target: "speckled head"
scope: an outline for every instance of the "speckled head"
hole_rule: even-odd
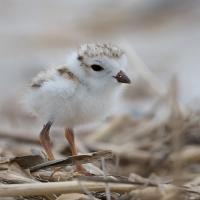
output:
[[[98,80],[102,80],[101,82],[106,84],[108,85],[110,81],[114,83],[116,82],[119,83],[130,83],[130,81],[128,77],[125,73],[127,63],[127,59],[125,54],[123,50],[116,46],[108,43],[90,43],[92,44],[87,44],[81,45],[79,49],[78,50],[78,59],[80,63],[87,75],[87,80],[90,81],[90,79]]]
[[[90,43],[92,44],[87,44],[81,45],[78,51],[78,56],[79,54],[80,58],[85,56],[88,57],[95,57],[106,56],[112,58],[120,58],[124,53],[121,49],[116,46],[112,45],[108,43]]]

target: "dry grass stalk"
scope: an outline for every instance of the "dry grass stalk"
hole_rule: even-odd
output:
[[[76,193],[72,193],[68,194],[64,194],[58,197],[56,200],[91,200],[89,196],[84,194]],[[92,200],[99,200],[96,198],[94,196]]]
[[[30,168],[30,171],[33,172],[38,170],[41,169],[49,168],[49,167],[53,168],[58,167],[62,167],[77,164],[82,164],[97,161],[95,160],[101,159],[101,157],[109,158],[112,157],[112,152],[107,150],[102,151],[96,152],[91,153],[74,156],[70,156],[66,158],[62,159],[54,160],[45,162],[34,166]]]
[[[80,182],[78,181],[69,181],[67,182],[61,182],[47,183],[27,184],[20,184],[4,185],[0,185],[0,196],[3,197],[7,197],[28,196],[37,196],[41,195],[41,196],[49,194],[56,194],[63,193],[61,194],[70,193],[81,193],[84,191],[83,190],[80,186]],[[104,192],[105,190],[107,183],[111,191],[120,193],[124,193],[129,192],[135,189],[137,187],[132,184],[109,183],[94,182],[81,181],[81,185],[85,186],[89,191],[100,192]]]

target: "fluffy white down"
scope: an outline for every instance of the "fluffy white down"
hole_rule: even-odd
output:
[[[39,117],[43,124],[47,123],[49,121],[53,121],[54,125],[59,126],[69,127],[73,127],[78,125],[82,125],[86,123],[91,123],[102,119],[107,116],[111,114],[113,109],[117,102],[118,96],[120,90],[114,90],[116,91],[109,90],[95,91],[78,83],[74,83],[73,81],[64,79],[57,75],[54,75],[53,79],[47,82],[39,89],[35,88],[31,89],[25,96],[25,101],[30,110]]]
[[[119,71],[121,66],[126,67],[126,59],[124,56],[116,61],[115,60],[107,59],[104,60],[105,63],[109,68],[103,72],[102,77],[98,77],[95,73],[97,72],[91,72],[90,78],[87,74],[84,74],[80,67],[80,64],[77,60],[77,53],[72,53],[67,60],[66,65],[69,66],[69,70],[73,73],[80,79],[80,83],[60,76],[57,72],[55,68],[47,71],[48,76],[48,80],[43,83],[41,87],[37,88],[30,88],[26,94],[24,100],[29,111],[31,111],[39,117],[40,121],[44,124],[51,121],[57,126],[72,128],[78,125],[82,125],[86,123],[91,123],[109,116],[118,104],[117,103],[122,90],[122,86],[111,76],[115,75]]]

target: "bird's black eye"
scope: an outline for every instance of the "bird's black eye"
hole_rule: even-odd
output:
[[[97,64],[93,64],[92,66],[91,64],[91,68],[95,71],[100,71],[104,70],[104,68]]]

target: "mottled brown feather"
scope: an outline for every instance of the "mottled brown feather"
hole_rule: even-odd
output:
[[[51,69],[44,72],[39,73],[36,77],[32,80],[31,85],[32,88],[38,88],[42,87],[42,86],[44,83],[54,79],[55,74],[57,73],[61,76],[69,80],[72,80],[79,83],[80,81],[78,77],[74,74],[65,66],[58,66],[60,67],[56,67]]]
[[[57,68],[58,73],[63,77],[67,79],[73,80],[77,82],[80,82],[79,78],[71,72],[68,68],[64,66],[65,67],[61,67]]]
[[[51,79],[51,77],[49,73],[47,72],[42,72],[40,73],[32,80],[31,85],[32,88],[39,88],[44,84],[42,83],[46,82]]]

